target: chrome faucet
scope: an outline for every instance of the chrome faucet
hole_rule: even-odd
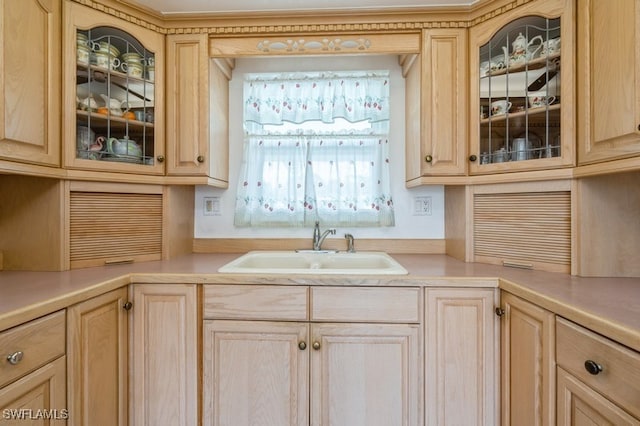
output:
[[[329,234],[335,235],[336,231],[335,229],[329,229],[325,230],[321,235],[320,231],[319,222],[316,220],[313,235],[313,251],[321,251],[321,246],[324,240],[327,236]]]
[[[354,238],[352,234],[347,233],[347,234],[344,235],[344,237],[347,241],[347,252],[351,253],[355,253],[354,240]]]

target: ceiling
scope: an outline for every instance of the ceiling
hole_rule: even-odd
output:
[[[214,0],[131,0],[127,2],[137,4],[167,16],[185,14],[208,14],[270,12],[293,12],[298,11],[302,12],[351,10],[355,9],[366,10],[395,10],[409,8],[425,8],[443,6],[470,6],[479,0]]]

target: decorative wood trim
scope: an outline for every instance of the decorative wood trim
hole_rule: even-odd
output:
[[[420,52],[420,33],[392,34],[350,34],[340,33],[311,36],[258,37],[218,38],[211,38],[209,45],[209,56],[214,57],[233,57],[287,55],[321,55],[352,54],[408,54]]]
[[[294,238],[288,239],[258,239],[236,238],[197,238],[193,240],[193,253],[243,253],[254,250],[286,250],[311,249],[311,237],[307,239]],[[357,251],[382,251],[392,254],[445,254],[445,240],[421,239],[355,239],[355,247]],[[346,242],[339,238],[325,240],[322,248],[346,251]]]
[[[231,35],[264,34],[296,34],[352,32],[381,33],[413,31],[431,28],[467,28],[519,7],[535,0],[481,0],[476,5],[468,7],[399,8],[381,10],[340,10],[328,11],[321,14],[314,12],[274,12],[219,14],[192,14],[176,16],[164,16],[135,4],[127,0],[70,0],[162,34],[205,34],[227,36]]]

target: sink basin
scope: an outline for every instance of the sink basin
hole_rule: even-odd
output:
[[[252,251],[219,268],[218,272],[225,273],[301,274],[345,274],[352,275],[356,274],[365,275],[371,274],[378,275],[403,275],[409,272],[385,252],[358,252],[354,253],[342,252],[317,252],[307,251],[303,252],[285,251]]]

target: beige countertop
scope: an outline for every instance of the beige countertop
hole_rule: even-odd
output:
[[[241,254],[193,254],[171,260],[99,267],[60,272],[22,272],[6,271],[0,272],[0,331],[105,292],[132,283],[169,283],[309,285],[412,286],[440,286],[499,287],[640,351],[640,278],[584,278],[561,274],[510,268],[476,263],[465,263],[444,255],[393,255],[408,271],[409,275],[383,276],[308,275],[272,275],[218,274],[217,269]]]

